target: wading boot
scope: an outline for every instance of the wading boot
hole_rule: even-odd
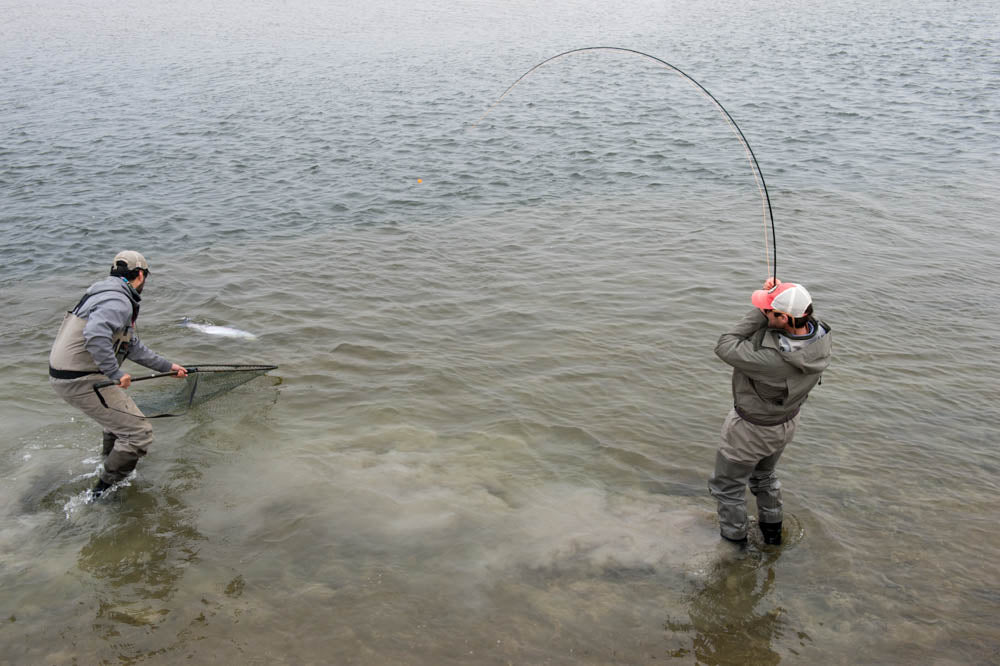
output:
[[[782,541],[782,534],[781,530],[782,526],[782,522],[772,523],[768,523],[760,522],[759,525],[763,538],[764,543],[768,545],[780,545]]]
[[[92,490],[92,494],[95,500],[99,498],[112,486],[109,484],[100,479],[99,479]]]

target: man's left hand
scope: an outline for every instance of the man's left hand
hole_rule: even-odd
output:
[[[188,374],[186,369],[178,364],[174,363],[171,367],[171,372],[176,373],[176,378],[185,378]]]

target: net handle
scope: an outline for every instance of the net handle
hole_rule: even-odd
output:
[[[176,375],[178,371],[170,371],[172,372],[161,373],[157,373],[141,376],[131,378],[131,382],[134,382],[163,377]],[[117,385],[121,382],[113,380],[104,380],[93,384],[93,388],[96,393],[99,389]],[[186,368],[189,374],[198,371],[197,368]]]
[[[104,380],[93,384],[93,390],[103,407],[107,409],[109,407],[99,389],[111,386],[119,385],[120,381],[110,380]],[[156,373],[132,378],[131,381],[133,382],[169,376],[176,376],[177,371],[162,373]],[[191,368],[187,369],[187,373],[197,372],[198,368]]]

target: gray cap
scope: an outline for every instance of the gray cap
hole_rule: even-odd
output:
[[[147,262],[143,255],[135,251],[126,250],[118,253],[114,259],[112,268],[116,267],[119,261],[125,262],[129,271],[138,268],[148,271],[149,267]]]

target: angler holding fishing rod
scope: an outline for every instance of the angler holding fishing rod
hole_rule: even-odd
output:
[[[642,57],[668,69],[685,79],[716,107],[744,148],[761,197],[765,256],[770,277],[750,298],[755,308],[720,338],[714,352],[733,368],[732,383],[734,406],[724,423],[714,471],[708,485],[712,496],[717,500],[721,537],[744,547],[748,541],[746,494],[747,484],[757,500],[760,530],[766,545],[781,545],[783,520],[781,488],[774,469],[787,444],[791,442],[797,426],[799,410],[829,364],[833,340],[829,325],[813,317],[812,297],[802,285],[777,281],[777,257],[775,224],[767,186],[753,150],[733,117],[704,86],[675,66],[655,56],[628,48],[597,46],[567,50],[538,63],[513,82],[473,126],[477,126],[522,80],[547,64],[571,55],[590,52],[614,52]],[[768,226],[771,238],[770,255],[767,243]]]
[[[717,500],[721,536],[743,547],[748,541],[746,486],[756,498],[761,533],[765,544],[780,545],[782,538],[782,494],[775,468],[785,448],[793,439],[798,424],[800,408],[830,362],[833,336],[829,325],[813,316],[812,296],[802,285],[770,278],[750,297],[754,309],[719,339],[714,352],[732,368],[733,407],[722,426],[722,446],[717,450],[714,473],[708,483],[710,492]]]
[[[109,276],[91,285],[75,307],[66,314],[52,347],[49,359],[50,384],[60,397],[100,424],[104,428],[102,453],[105,457],[103,469],[92,493],[96,497],[132,472],[153,441],[152,428],[148,420],[124,390],[133,378],[119,367],[125,358],[159,372],[173,373],[179,378],[187,377],[187,369],[154,353],[139,340],[135,328],[143,289],[149,274],[148,262],[139,252],[123,250],[115,256]],[[104,392],[104,405],[92,386],[103,377],[118,383]]]

